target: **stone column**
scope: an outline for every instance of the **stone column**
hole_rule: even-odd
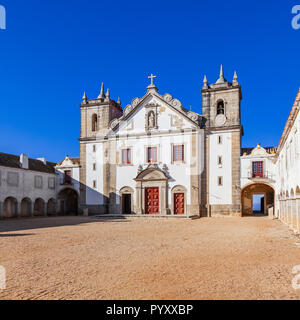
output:
[[[21,202],[17,201],[16,203],[16,207],[17,217],[20,218],[21,218],[22,214],[21,210],[22,210]]]
[[[283,201],[284,205],[283,203],[284,211],[284,217],[283,222],[286,223],[287,219],[287,200],[286,199]]]
[[[30,207],[30,217],[34,217],[34,201],[32,201]]]
[[[292,201],[292,212],[293,222],[292,220],[293,224],[293,229],[296,230],[297,226],[297,206],[296,199],[295,197]]]
[[[3,202],[1,200],[0,203],[0,219],[4,218],[4,214],[3,210],[4,210],[3,206]]]
[[[296,201],[296,205],[297,221],[297,232],[299,232],[300,234],[300,198],[297,198]]]
[[[280,198],[279,203],[279,217],[278,215],[279,220],[283,221],[282,220],[282,201]]]
[[[138,183],[136,187],[136,214],[142,214],[142,187],[140,183]]]
[[[289,227],[290,225],[290,199],[287,199],[287,223]]]
[[[290,219],[290,206],[289,199],[288,199],[284,202],[286,203],[285,207],[286,205],[286,213],[285,217],[286,216],[285,222],[288,226],[289,225]]]
[[[289,222],[290,227],[294,226],[293,225],[293,212],[292,199],[289,199],[289,211],[290,215]]]
[[[167,215],[167,205],[168,207],[167,195],[166,193],[168,189],[166,185],[162,185],[161,190],[161,214],[163,215]]]
[[[43,202],[43,216],[47,216],[47,203],[45,202]]]
[[[141,183],[141,201],[140,199],[141,203],[140,201],[141,205],[141,214],[145,214],[145,189]]]

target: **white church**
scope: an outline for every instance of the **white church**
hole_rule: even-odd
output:
[[[168,93],[160,93],[155,84],[155,76],[149,76],[150,82],[143,97],[134,99],[123,109],[120,101],[111,100],[109,89],[105,92],[103,84],[98,98],[89,99],[85,93],[80,107],[81,113],[80,158],[67,157],[59,164],[48,163],[45,159],[24,161],[26,154],[19,157],[0,153],[0,218],[10,217],[55,214],[128,215],[163,217],[245,216],[256,214],[268,215],[282,220],[295,229],[300,230],[300,148],[299,144],[300,120],[299,113],[300,95],[299,91],[287,122],[278,147],[269,147],[241,148],[243,132],[241,121],[241,110],[242,92],[235,72],[232,82],[226,81],[222,67],[216,83],[208,83],[205,76],[202,91],[202,116],[184,107],[177,98]],[[26,174],[30,176],[27,188],[17,182]],[[14,171],[14,183],[8,183],[12,173]]]
[[[88,208],[89,212],[95,214],[118,214],[196,216],[210,214],[240,215],[241,211],[240,200],[240,160],[242,128],[240,118],[241,88],[238,83],[236,73],[232,83],[225,80],[222,69],[216,84],[209,85],[205,79],[203,89],[203,116],[182,107],[181,102],[168,93],[160,94],[153,81],[155,77],[151,75],[151,83],[143,97],[133,99],[131,104],[122,109],[120,103],[111,100],[109,90],[105,95],[103,86],[97,99],[87,99],[85,94],[81,106],[80,168],[80,180],[82,187],[80,194],[82,206]]]

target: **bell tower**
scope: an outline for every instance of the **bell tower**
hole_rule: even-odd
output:
[[[207,212],[209,216],[224,215],[234,215],[238,216],[241,214],[240,185],[240,163],[241,141],[243,130],[241,123],[241,102],[242,98],[241,87],[238,82],[237,74],[235,71],[232,83],[226,80],[224,74],[223,66],[221,66],[219,78],[215,83],[209,85],[205,75],[202,91],[202,112],[203,116],[206,120],[205,128],[206,136],[206,160],[207,180],[206,184],[207,192]]]
[[[202,91],[203,101],[203,115],[207,120],[206,127],[221,127],[240,126],[241,124],[240,106],[242,98],[241,87],[238,82],[237,74],[235,71],[232,83],[227,81],[224,76],[223,66],[221,66],[220,74],[219,78],[216,83],[209,85],[208,84],[206,76],[204,78],[204,83]]]
[[[105,213],[109,196],[109,182],[111,178],[109,174],[111,172],[109,156],[111,148],[107,141],[106,137],[110,130],[110,124],[113,119],[121,117],[123,113],[120,100],[117,101],[111,100],[109,88],[105,94],[103,82],[99,96],[94,99],[88,99],[86,93],[84,93],[82,103],[80,104],[81,114],[80,152],[80,204],[82,209],[85,209],[89,203],[90,205],[89,209],[99,213]],[[103,179],[98,178],[103,171]],[[93,194],[98,196],[93,198]]]
[[[110,92],[108,88],[106,94],[104,92],[104,85],[102,82],[101,91],[99,95],[96,99],[88,99],[86,93],[84,93],[82,102],[80,106],[81,108],[81,139],[85,139],[94,138],[98,135],[105,135],[109,130],[109,125],[112,120],[121,116],[123,112],[120,103],[120,101],[116,102],[110,98]]]

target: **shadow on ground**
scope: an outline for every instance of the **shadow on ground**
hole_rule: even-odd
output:
[[[115,217],[104,217],[98,218],[94,217],[72,216],[66,216],[62,217],[44,217],[28,218],[10,219],[0,220],[0,233],[6,232],[10,232],[36,229],[56,227],[71,226],[99,222],[130,222],[126,218],[121,216]],[[2,235],[3,237],[8,236],[0,234],[0,238]]]
[[[0,234],[0,238],[11,237],[21,237],[32,236],[36,234],[29,233],[27,234]]]

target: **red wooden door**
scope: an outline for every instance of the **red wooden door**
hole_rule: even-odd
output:
[[[257,161],[259,162],[253,162],[252,164],[252,168],[253,178],[256,177],[263,177],[263,162],[261,161]]]
[[[159,214],[159,188],[146,188],[145,191],[145,214]]]
[[[180,215],[185,213],[184,210],[184,193],[178,193],[174,194],[174,214],[176,215]]]

